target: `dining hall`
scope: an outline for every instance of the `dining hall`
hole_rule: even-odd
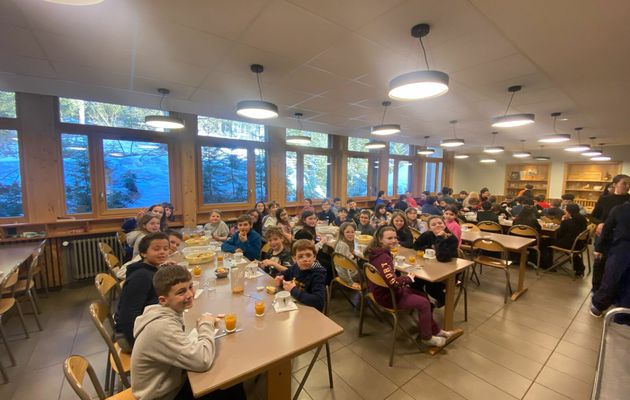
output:
[[[2,400],[360,399],[387,400],[454,399],[596,400],[625,398],[630,388],[630,133],[627,109],[630,4],[622,1],[362,0],[182,0],[1,0],[0,9],[0,385]]]

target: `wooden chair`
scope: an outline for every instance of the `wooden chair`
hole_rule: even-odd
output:
[[[507,299],[512,293],[512,291],[509,274],[509,266],[511,265],[511,261],[509,261],[509,252],[502,244],[492,239],[486,238],[478,238],[472,244],[473,257],[472,261],[476,264],[473,264],[473,273],[476,265],[486,266],[502,270],[505,272],[506,282],[506,287],[504,299],[504,303],[507,303]],[[499,253],[501,254],[501,258],[492,257],[481,253],[482,251]]]
[[[120,260],[113,253],[103,254],[106,265],[107,265],[109,274],[122,286],[123,279],[118,278],[117,272],[120,270],[121,265]]]
[[[473,223],[466,222],[461,224],[462,231],[467,230],[469,231],[473,231],[477,232],[482,230],[477,226],[477,225]]]
[[[47,297],[48,293],[48,278],[46,273],[42,267],[39,261],[35,266],[33,270],[33,278],[40,276],[42,286]],[[46,243],[46,240],[43,240],[38,247],[39,254],[42,254],[44,251]],[[43,259],[41,258],[38,260],[40,261]]]
[[[541,256],[540,241],[540,236],[537,230],[532,227],[525,225],[513,225],[508,231],[508,235],[512,235],[524,237],[534,238],[536,239],[535,243],[529,246],[528,249],[535,251],[537,256],[536,269],[536,274],[539,275],[540,267]]]
[[[580,233],[574,240],[571,249],[564,248],[553,245],[548,247],[553,250],[555,256],[556,252],[560,253],[560,256],[552,262],[552,266],[544,272],[549,272],[563,266],[567,261],[571,263],[573,269],[573,256],[580,256],[584,251],[588,251],[587,243],[591,233],[588,228]],[[562,270],[570,275],[572,273],[563,267]],[[588,274],[591,274],[591,268],[589,263],[588,268],[589,270]]]
[[[336,285],[342,288],[342,293],[348,302],[354,307],[352,301],[348,296],[346,292],[347,291],[358,294],[360,298],[359,310],[360,322],[359,336],[362,336],[362,323],[364,316],[364,312],[366,296],[367,286],[365,279],[358,266],[354,261],[343,255],[335,252],[332,256],[333,270],[333,275],[334,277],[330,284],[327,302],[327,304],[330,304],[334,287]],[[358,275],[360,288],[356,288],[349,285],[342,279],[338,275],[337,268],[348,271],[354,271]]]
[[[374,285],[389,289],[392,301],[392,307],[390,308],[378,304],[375,299],[372,292],[368,290],[368,294],[367,297],[374,306],[392,317],[393,321],[392,346],[390,355],[389,366],[393,366],[393,361],[395,349],[397,331],[399,327],[412,342],[422,351],[422,348],[414,338],[402,325],[399,318],[399,313],[402,311],[409,311],[407,310],[400,310],[397,306],[395,294],[392,288],[389,287],[375,267],[368,263],[365,263],[364,268],[366,280]],[[362,325],[363,321],[360,321],[360,331],[362,331]]]
[[[3,323],[2,319],[5,314],[15,306],[17,310],[26,338],[30,338],[25,322],[20,303],[15,300],[15,288],[18,281],[19,270],[17,268],[7,276],[0,284],[0,291],[9,290],[9,296],[0,298],[0,335],[9,355],[11,362],[11,366],[15,366],[16,362],[6,337],[3,327]],[[5,383],[8,383],[8,377],[0,360],[0,373],[3,377]]]
[[[95,278],[95,286],[102,302],[109,305],[110,310],[113,306],[116,291],[120,287],[118,283],[111,275],[103,273],[98,273]]]
[[[107,243],[103,242],[99,242],[98,245],[99,249],[103,255],[104,256],[108,254],[114,254],[114,252],[112,248]]]
[[[421,215],[420,213],[419,219],[424,222],[428,222],[428,220],[431,216],[431,215],[426,213],[422,213]]]
[[[421,233],[420,231],[414,228],[411,227],[409,228],[412,234],[414,243],[419,237],[420,237]]]
[[[117,240],[120,246],[121,252],[120,254],[124,255],[125,254],[125,250],[127,243],[127,235],[126,233],[122,231],[117,231],[116,236]]]
[[[456,286],[459,290],[454,303],[454,309],[456,309],[459,301],[463,293],[464,296],[464,321],[467,321],[467,314],[468,310],[467,303],[467,284],[466,286],[467,278],[467,273],[468,269],[465,269],[462,273],[457,274],[456,281]],[[464,251],[460,248],[458,248],[458,258],[466,258]]]
[[[131,354],[122,352],[119,346],[115,341],[113,332],[114,322],[111,315],[109,306],[105,303],[98,301],[90,304],[89,309],[92,320],[101,336],[107,345],[109,353],[107,362],[106,381],[106,386],[111,394],[115,385],[115,373],[119,376],[122,383],[125,388],[130,388],[130,383],[128,377],[130,372]],[[109,329],[105,327],[105,321],[108,321]]]
[[[477,224],[477,226],[481,231],[488,232],[499,233],[499,234],[503,233],[503,230],[500,224],[497,223],[492,221],[482,221]]]
[[[112,396],[106,397],[105,393],[97,378],[95,371],[88,361],[84,357],[77,355],[71,355],[64,360],[63,367],[64,375],[72,388],[81,400],[91,400],[92,398],[89,393],[85,390],[83,382],[87,371],[87,374],[97,394],[99,400],[135,400],[130,388]]]
[[[34,252],[26,274],[23,278],[19,278],[12,289],[6,288],[1,292],[3,296],[12,293],[16,301],[20,301],[20,298],[27,297],[30,302],[34,317],[40,331],[44,330],[38,316],[41,312],[33,278],[35,268],[38,264],[42,249],[40,245]]]

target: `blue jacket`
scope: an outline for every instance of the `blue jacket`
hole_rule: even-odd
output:
[[[233,253],[238,249],[243,250],[243,255],[250,260],[260,259],[262,243],[262,238],[257,232],[252,229],[248,234],[247,241],[245,242],[240,242],[238,232],[236,232],[221,245],[221,251]]]
[[[426,204],[422,206],[421,211],[423,214],[436,215],[442,215],[442,210],[438,207],[433,204]]]
[[[291,296],[301,303],[305,305],[313,307],[321,311],[324,309],[326,296],[326,270],[316,261],[312,267],[303,271],[295,264],[290,267],[282,273],[283,279],[287,281],[295,280],[296,285],[291,291]]]

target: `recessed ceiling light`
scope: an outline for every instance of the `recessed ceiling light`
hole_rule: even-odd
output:
[[[426,66],[426,70],[420,70],[414,71],[400,75],[391,80],[389,86],[389,97],[399,100],[413,100],[433,98],[444,94],[448,91],[449,77],[446,73],[439,71],[430,69],[422,38],[430,33],[430,25],[422,23],[414,26],[411,30],[412,37],[418,38],[423,51]]]
[[[518,85],[508,87],[508,91],[511,95],[508,105],[505,112],[503,116],[494,117],[493,120],[492,127],[499,128],[505,128],[516,127],[525,125],[530,124],[535,122],[535,114],[526,113],[520,114],[507,114],[513,99],[516,93],[522,89],[522,86]]]
[[[145,117],[145,124],[155,128],[168,129],[181,129],[185,127],[183,119],[169,116],[159,115],[149,115]],[[163,88],[158,88],[158,92],[161,96],[159,104],[159,108],[162,112],[162,106],[164,99],[170,92],[170,90]]]
[[[470,157],[468,154],[457,154],[453,156],[455,157],[453,158],[460,159],[466,159]]]
[[[251,71],[256,74],[260,100],[245,100],[237,102],[237,108],[236,113],[241,116],[254,119],[269,119],[278,117],[278,108],[275,104],[263,100],[260,74],[264,71],[264,67],[259,64],[253,64],[249,67]]]

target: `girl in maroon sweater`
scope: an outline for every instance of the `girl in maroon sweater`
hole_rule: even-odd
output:
[[[418,313],[418,324],[419,338],[424,345],[431,346],[444,346],[447,338],[451,336],[451,332],[443,331],[433,318],[431,304],[424,293],[412,290],[409,285],[415,278],[413,271],[406,275],[401,275],[394,269],[393,257],[390,250],[398,244],[396,229],[392,226],[385,226],[378,229],[374,237],[365,250],[371,264],[377,269],[387,285],[393,289],[398,307],[402,309],[415,309]],[[389,289],[370,284],[370,288],[377,302],[384,307],[392,307],[392,301]]]

